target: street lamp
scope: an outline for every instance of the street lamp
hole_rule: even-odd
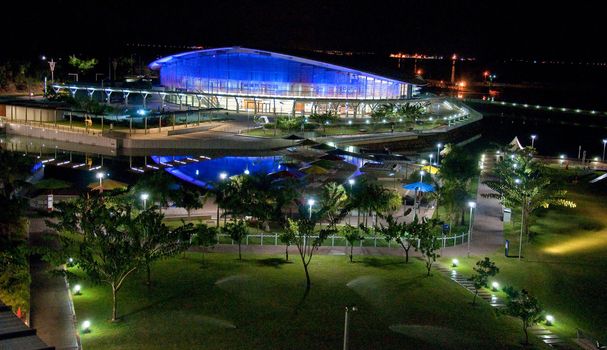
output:
[[[430,159],[429,164],[432,165],[433,165],[433,160],[432,162],[433,158],[433,154],[431,152],[429,155],[429,161]]]
[[[421,170],[423,171],[420,171],[420,182],[423,182],[423,178],[425,174],[425,171]]]
[[[104,173],[100,172],[98,172],[97,171],[96,176],[99,180],[99,184],[100,192],[101,194],[103,191],[103,183]]]
[[[534,148],[534,142],[537,136],[538,135],[533,134],[531,135],[532,143],[531,147]]]
[[[314,206],[315,202],[315,200],[313,199],[308,199],[307,203],[309,206],[309,217],[311,221],[312,213],[312,207]]]
[[[348,348],[348,341],[349,325],[350,311],[353,312],[359,311],[358,310],[356,306],[352,306],[350,307],[345,307],[344,331],[343,350],[347,350]]]
[[[602,160],[604,163],[605,159],[605,152],[607,143],[607,139],[604,139],[602,140],[603,144],[603,149]]]
[[[440,144],[439,142],[437,145],[437,154],[436,161],[437,159],[436,163],[439,164],[440,164],[440,150],[442,146],[441,142]]]
[[[352,179],[352,178],[348,180],[349,185],[350,185],[351,191],[351,193],[353,189],[353,185],[355,184],[355,179]]]
[[[522,250],[522,238],[523,234],[524,216],[524,210],[526,203],[526,195],[523,189],[523,200],[521,204],[521,222],[519,240],[519,251],[518,258],[519,262],[521,260]],[[521,184],[522,183],[521,179],[518,178],[514,180],[517,186]]]
[[[147,206],[147,199],[149,198],[149,194],[147,193],[142,193],[140,196],[140,197],[143,202],[143,209],[145,210]]]
[[[468,205],[470,208],[469,228],[468,233],[467,255],[469,258],[470,254],[470,245],[472,229],[473,217],[473,211],[475,207],[476,209],[476,203],[472,201],[470,201],[469,200]]]

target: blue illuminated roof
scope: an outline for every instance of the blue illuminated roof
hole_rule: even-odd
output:
[[[258,55],[263,56],[267,56],[279,59],[296,62],[300,63],[353,74],[358,75],[362,75],[379,80],[388,81],[395,83],[402,84],[406,83],[411,84],[411,83],[385,77],[345,67],[314,60],[293,56],[273,52],[234,46],[236,47],[228,47],[190,51],[167,56],[156,60],[149,64],[149,69],[157,70],[167,64],[177,62],[177,60],[184,59],[194,58],[197,56],[205,56],[217,54],[241,53]]]

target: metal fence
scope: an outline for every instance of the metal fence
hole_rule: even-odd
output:
[[[274,246],[283,245],[280,239],[280,234],[276,233],[263,234],[259,234],[247,235],[242,243],[248,245],[267,245]],[[398,243],[394,241],[387,241],[383,236],[368,236],[360,240],[357,246],[361,247],[398,247]],[[466,243],[468,234],[466,232],[459,235],[438,237],[439,242],[441,242],[441,246],[444,248]],[[348,242],[343,236],[337,235],[331,235],[324,240],[321,246],[329,246],[333,247],[338,246],[349,246]],[[218,234],[218,240],[220,244],[235,244],[236,242],[231,239],[228,234]],[[311,239],[315,239],[319,236],[310,236]],[[417,240],[416,245],[419,246],[419,240]]]

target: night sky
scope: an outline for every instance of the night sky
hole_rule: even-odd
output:
[[[93,54],[121,49],[128,43],[175,45],[198,45],[208,47],[237,45],[268,49],[338,49],[380,52],[396,51],[434,53],[446,55],[456,52],[462,55],[481,57],[524,57],[601,59],[607,56],[603,43],[604,19],[594,2],[494,1],[367,1],[363,4],[353,1],[310,0],[306,1],[187,1],[177,0],[156,2],[126,1],[57,1],[39,3],[20,1],[3,15],[3,56],[78,53]]]

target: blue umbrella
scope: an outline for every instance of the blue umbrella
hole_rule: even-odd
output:
[[[422,192],[434,192],[435,190],[434,186],[430,184],[425,183],[421,182],[414,182],[416,183],[411,183],[403,186],[403,188],[407,190],[411,190],[415,191],[416,190]]]

